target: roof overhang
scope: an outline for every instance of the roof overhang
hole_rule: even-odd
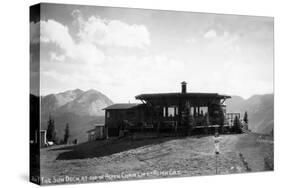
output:
[[[111,105],[101,110],[123,110],[132,109],[138,107],[139,105],[143,105],[142,104],[136,103],[118,103]]]
[[[137,95],[135,98],[139,100],[147,100],[156,99],[167,98],[165,99],[172,98],[184,98],[188,99],[195,98],[209,98],[224,99],[231,98],[231,96],[219,94],[217,93],[155,93],[153,94],[145,94]]]

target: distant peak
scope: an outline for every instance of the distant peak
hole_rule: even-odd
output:
[[[67,90],[63,92],[57,94],[71,93],[83,93],[84,91],[78,88],[77,89],[71,90]]]
[[[244,100],[246,99],[242,97],[237,95],[232,95],[231,97],[234,99],[239,99]]]
[[[72,91],[76,92],[84,92],[84,91],[78,88]]]
[[[95,92],[94,93],[100,92],[94,89],[90,89],[84,92],[89,93]]]

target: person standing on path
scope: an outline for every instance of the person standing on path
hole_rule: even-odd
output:
[[[220,153],[220,149],[219,145],[221,137],[220,139],[218,131],[216,131],[214,136],[214,140],[215,152],[214,150],[216,162],[215,164],[216,168],[216,174],[218,174],[218,163],[217,165],[218,161],[218,157]]]

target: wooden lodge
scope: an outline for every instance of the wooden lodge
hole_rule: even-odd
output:
[[[181,92],[175,93],[163,93],[141,94],[134,97],[142,103],[135,104],[128,103],[124,104],[114,104],[105,108],[105,128],[107,137],[112,137],[121,136],[135,132],[146,132],[169,133],[179,135],[201,134],[211,132],[215,130],[222,132],[228,125],[226,118],[226,109],[225,100],[231,97],[230,96],[218,94],[219,93],[192,93],[186,91],[186,82],[181,82]]]

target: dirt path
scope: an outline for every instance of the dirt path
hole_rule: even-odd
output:
[[[274,142],[268,137],[263,137],[258,135],[252,134],[248,134],[246,135],[241,135],[239,140],[235,145],[235,149],[242,154],[245,159],[247,162],[252,172],[257,172],[266,170],[265,164],[265,160],[266,158],[270,158],[270,159],[273,164],[273,150]]]

